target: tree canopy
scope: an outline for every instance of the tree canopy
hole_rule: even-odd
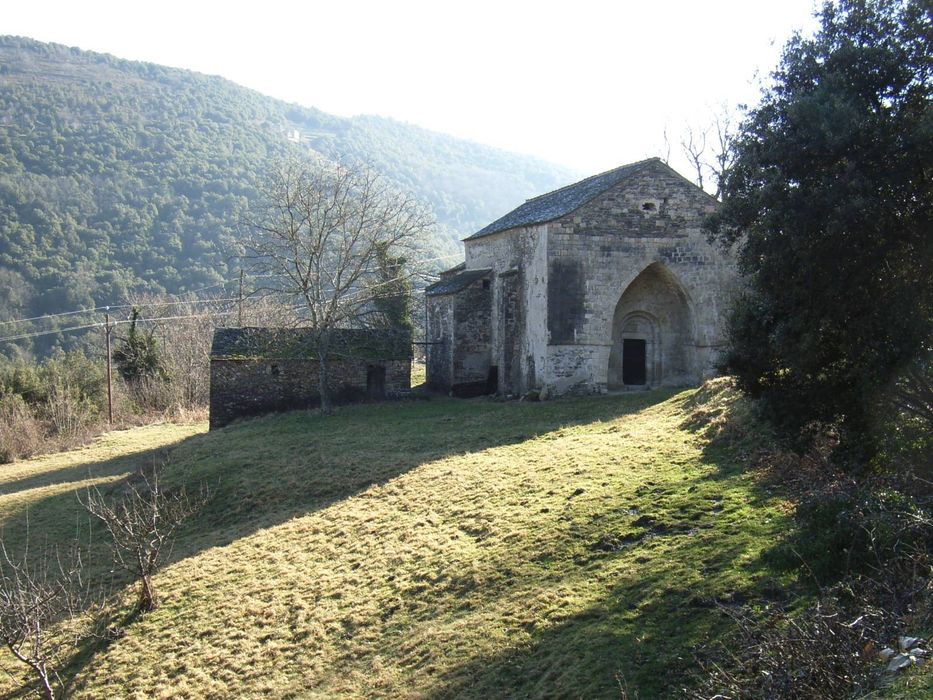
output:
[[[812,37],[794,36],[786,45],[771,85],[745,119],[735,144],[735,161],[723,184],[724,204],[709,227],[728,241],[744,239],[740,262],[750,284],[731,321],[732,349],[727,361],[746,389],[762,397],[786,426],[798,428],[812,420],[837,423],[847,444],[866,446],[878,398],[905,368],[929,352],[933,311],[933,218],[933,108],[933,26],[930,3],[919,0],[842,0],[822,6],[820,30]]]
[[[136,326],[139,319],[139,310],[133,307],[130,328],[126,337],[122,339],[113,353],[113,359],[123,379],[131,384],[150,380],[160,380],[165,378],[165,372],[154,335],[154,329],[142,330]]]

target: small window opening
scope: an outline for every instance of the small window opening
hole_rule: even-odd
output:
[[[490,280],[486,279],[484,279],[482,283],[482,286],[484,290],[488,290],[490,287]]]
[[[656,211],[657,208],[655,203],[651,202],[645,202],[642,206],[643,211],[651,212]]]
[[[279,371],[279,366],[276,364],[271,364],[269,370],[271,375],[275,376],[279,375],[280,369]]]

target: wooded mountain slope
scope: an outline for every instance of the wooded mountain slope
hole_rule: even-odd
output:
[[[15,37],[0,37],[0,320],[119,302],[135,291],[180,293],[232,279],[237,263],[231,257],[238,226],[265,172],[289,152],[312,150],[330,159],[363,159],[434,209],[441,231],[433,248],[442,253],[457,252],[456,241],[531,196],[569,181],[572,175],[556,166],[379,117],[342,118],[267,97],[224,79]]]

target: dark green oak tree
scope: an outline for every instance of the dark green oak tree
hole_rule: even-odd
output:
[[[812,37],[794,36],[785,46],[781,60],[758,106],[749,112],[735,143],[735,163],[725,177],[721,212],[708,222],[711,230],[726,242],[743,241],[739,262],[750,283],[732,318],[729,366],[745,389],[762,398],[779,422],[794,432],[814,421],[836,425],[852,464],[863,464],[876,448],[872,434],[882,396],[908,367],[928,369],[933,305],[933,136],[933,25],[931,5],[923,0],[841,0],[823,5],[820,30]]]

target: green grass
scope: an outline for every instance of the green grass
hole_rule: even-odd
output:
[[[426,380],[426,364],[419,361],[413,361],[411,369],[411,379],[410,381],[411,387],[416,387],[425,384]]]
[[[164,603],[160,609],[126,627],[125,634],[89,659],[79,671],[74,693],[80,697],[619,697],[618,674],[639,698],[667,697],[685,682],[692,669],[691,649],[721,635],[729,625],[712,603],[775,595],[781,584],[761,558],[789,526],[786,504],[757,485],[729,455],[755,436],[731,434],[732,450],[708,442],[730,405],[724,384],[704,392],[655,392],[538,403],[438,400],[346,407],[328,419],[307,411],[247,421],[204,435],[204,426],[160,426],[111,434],[84,450],[11,465],[0,472],[0,512],[7,539],[23,538],[27,508],[31,538],[65,540],[83,526],[75,495],[89,483],[115,482],[162,444],[174,447],[167,481],[212,484],[216,495],[204,513],[184,531],[173,552],[173,561],[156,578]]]

